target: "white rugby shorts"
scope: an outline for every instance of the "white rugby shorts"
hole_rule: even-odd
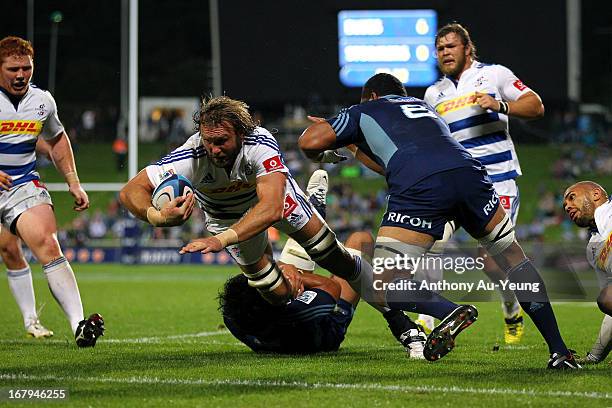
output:
[[[14,224],[17,218],[25,211],[33,207],[43,204],[53,205],[50,195],[42,183],[38,180],[34,180],[16,186],[7,191],[3,190],[0,193],[0,219],[3,227],[8,229],[14,234],[16,233]]]
[[[305,226],[308,221],[314,216],[320,217],[307,200],[301,195],[297,195],[292,191],[287,191],[285,198],[283,219],[273,225],[274,227],[283,232],[289,234],[296,232]],[[250,239],[236,244],[226,246],[226,250],[238,265],[250,265],[259,261],[264,254],[269,241],[267,231],[263,231]],[[206,227],[209,232],[216,235],[226,230],[240,220],[236,219],[224,219],[214,218],[206,214]]]

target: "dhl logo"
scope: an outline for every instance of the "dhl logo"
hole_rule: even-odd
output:
[[[606,262],[608,258],[610,252],[612,248],[612,233],[610,233],[598,257],[597,262],[598,267],[603,270],[605,269]]]
[[[229,186],[213,189],[201,189],[199,190],[205,193],[221,193],[236,192],[245,189],[255,188],[255,184],[253,183],[244,182],[240,181],[235,181],[237,182],[232,182]]]
[[[442,116],[450,112],[469,106],[477,105],[476,94],[472,92],[472,94],[460,96],[460,97],[444,102],[436,106],[436,111]]]
[[[0,135],[7,134],[30,134],[37,135],[41,132],[42,128],[42,121],[23,120],[25,121],[4,120],[0,120]]]

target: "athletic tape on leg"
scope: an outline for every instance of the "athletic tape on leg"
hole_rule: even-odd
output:
[[[315,236],[301,244],[305,251],[310,256],[312,260],[318,263],[327,257],[339,246],[344,248],[337,240],[334,232],[330,230],[326,223]]]
[[[314,271],[316,265],[315,263],[306,252],[296,241],[291,238],[289,238],[286,243],[278,260],[283,263],[290,264],[294,265],[297,268],[306,271]]]
[[[257,289],[262,292],[269,292],[275,289],[283,282],[282,273],[274,261],[268,264],[258,272],[251,274],[243,272],[246,277],[247,277],[249,286]]]
[[[495,256],[499,254],[509,247],[515,240],[515,236],[514,227],[507,213],[505,215],[501,222],[497,224],[491,233],[486,236],[479,239],[479,243],[484,247],[491,256]]]

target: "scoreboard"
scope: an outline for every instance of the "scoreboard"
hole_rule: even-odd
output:
[[[392,74],[402,81],[406,87],[423,87],[431,85],[439,77],[436,69],[435,36],[437,29],[437,13],[433,10],[347,10],[338,12],[340,82],[347,87],[361,87],[372,75],[383,72]]]

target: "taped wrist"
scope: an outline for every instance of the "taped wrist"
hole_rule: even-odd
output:
[[[508,115],[509,113],[509,106],[508,102],[503,101],[499,101],[500,106],[498,112],[502,114]]]
[[[224,248],[228,246],[229,245],[234,244],[239,242],[237,233],[232,229],[230,228],[215,236],[221,243],[223,247]]]
[[[80,184],[80,181],[78,175],[75,171],[71,171],[73,172],[69,172],[64,175],[66,181],[69,186],[73,184]]]
[[[246,277],[247,277],[249,286],[255,288],[261,292],[270,292],[276,289],[283,282],[282,273],[280,269],[275,262],[271,262],[259,271],[255,273],[251,274],[243,272]]]
[[[146,216],[147,220],[151,225],[156,226],[163,226],[166,222],[166,217],[162,215],[161,211],[158,210],[151,206],[147,209]]]

